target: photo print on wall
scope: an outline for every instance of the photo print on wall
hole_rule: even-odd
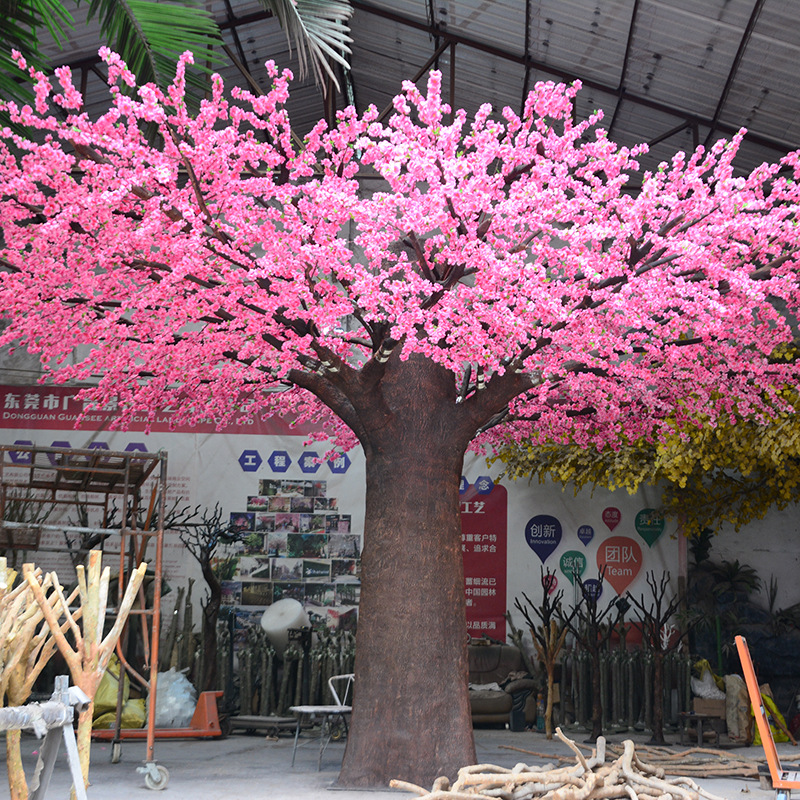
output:
[[[259,617],[256,610],[284,598],[292,598],[303,604],[313,625],[351,629],[355,627],[360,596],[359,571],[362,536],[352,530],[352,516],[341,507],[340,498],[328,496],[328,481],[284,478],[261,478],[244,496],[243,508],[230,514],[230,527],[244,537],[238,549],[237,569],[229,580],[223,582],[223,601],[226,606],[244,607],[237,623],[238,628]]]

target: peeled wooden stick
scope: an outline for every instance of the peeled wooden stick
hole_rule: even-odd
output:
[[[42,611],[36,602],[26,579],[17,586],[13,587],[17,572],[8,568],[6,560],[0,557],[0,705],[21,706],[28,700],[34,683],[53,653],[55,645]],[[19,730],[8,730],[6,734],[6,762],[11,800],[25,800],[28,796],[28,789],[20,753],[21,734]],[[37,582],[41,581],[41,571],[26,563],[23,567],[23,574]],[[53,596],[48,600],[58,616],[62,608],[69,601],[62,596]],[[49,589],[51,581],[46,577],[43,584]]]
[[[489,764],[473,765],[460,769],[457,780],[448,791],[446,779],[437,779],[430,793],[421,787],[401,781],[393,781],[391,786],[416,792],[421,800],[527,800],[700,800],[724,800],[700,788],[689,776],[680,776],[671,780],[665,779],[663,768],[641,761],[631,740],[625,741],[618,757],[613,762],[606,762],[606,743],[603,737],[598,738],[597,746],[589,758],[585,757],[579,746],[557,729],[558,737],[574,752],[575,760],[571,765],[539,769],[520,764],[511,769]]]
[[[77,568],[79,593],[81,604],[81,626],[75,638],[75,647],[70,644],[55,612],[42,587],[31,575],[26,575],[29,585],[51,631],[56,644],[67,664],[73,681],[90,699],[89,707],[80,713],[78,727],[78,750],[84,782],[88,785],[88,775],[91,739],[91,728],[94,697],[144,578],[147,566],[144,562],[132,573],[112,628],[101,641],[105,618],[110,570],[101,566],[102,556],[101,551],[90,551],[87,572],[82,565]],[[59,598],[63,595],[56,573],[47,575],[55,588],[53,593]],[[65,609],[68,628],[77,627],[77,615]]]
[[[588,771],[589,770],[589,766],[585,758],[574,742],[564,735],[560,727],[556,727],[555,731],[558,738],[570,748],[575,754],[576,758],[583,768]]]

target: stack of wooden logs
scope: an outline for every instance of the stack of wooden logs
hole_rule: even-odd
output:
[[[419,795],[418,800],[561,800],[612,800],[619,797],[640,800],[724,800],[702,789],[690,777],[682,776],[667,778],[663,768],[647,764],[640,759],[631,740],[623,741],[621,755],[607,761],[606,742],[602,736],[597,739],[596,747],[587,759],[578,746],[557,728],[555,733],[575,754],[574,762],[560,766],[529,766],[520,763],[511,769],[489,764],[472,765],[461,769],[455,782],[451,784],[446,777],[437,778],[431,790],[399,780],[391,781],[393,787],[415,792]]]

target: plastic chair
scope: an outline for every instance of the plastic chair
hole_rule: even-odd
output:
[[[353,673],[332,676],[328,679],[329,690],[336,703],[328,705],[301,705],[289,707],[291,711],[297,714],[297,723],[292,756],[292,767],[294,766],[300,730],[303,720],[307,717],[311,720],[319,719],[321,724],[320,737],[320,747],[318,759],[318,772],[321,768],[321,762],[324,751],[332,737],[335,723],[341,722],[347,734],[347,716],[352,710],[352,706],[348,704],[354,679]]]

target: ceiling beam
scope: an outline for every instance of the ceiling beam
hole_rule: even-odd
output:
[[[617,99],[608,129],[610,139],[624,98],[628,67],[636,23],[637,22],[640,0],[634,0],[631,12],[628,29],[627,41],[620,72],[620,76],[617,89]]]
[[[530,68],[526,65],[530,55],[531,0],[526,0],[525,5],[525,22],[524,45],[524,55],[526,60],[526,64],[524,72],[523,85],[520,114],[522,117],[529,90]]]
[[[718,126],[720,118],[737,72],[764,4],[765,0],[756,0],[752,12],[742,36],[733,62],[722,91],[713,116],[709,132],[704,143],[707,148],[710,144]]]
[[[226,11],[226,18],[225,22],[229,24],[229,28],[240,60],[242,65],[247,69],[247,59],[238,34],[238,29],[236,24],[232,24],[234,19],[234,15],[230,0],[224,0],[224,3]]]

